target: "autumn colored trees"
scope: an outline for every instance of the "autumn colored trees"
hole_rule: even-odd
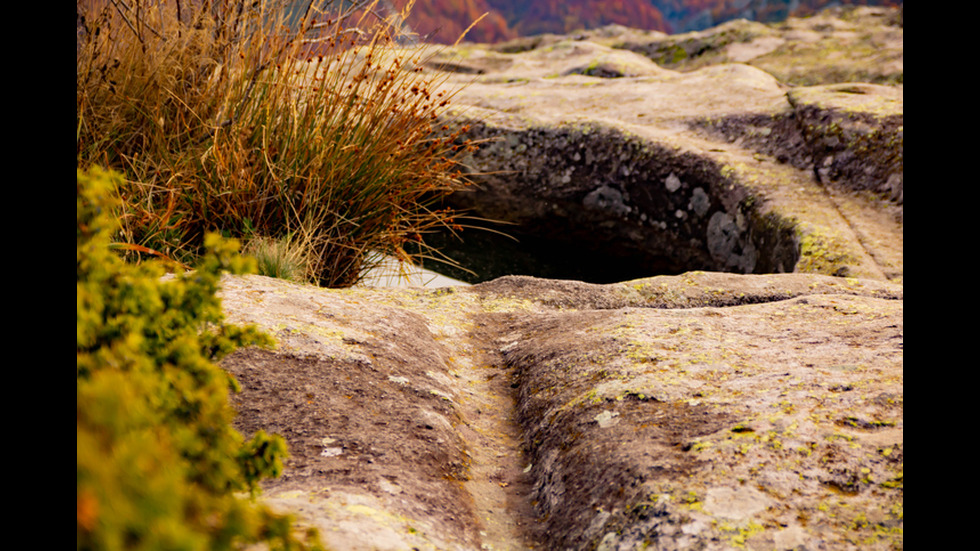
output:
[[[524,35],[547,33],[565,33],[612,24],[666,32],[679,32],[703,28],[737,18],[744,18],[766,22],[778,21],[792,15],[800,16],[811,15],[831,4],[899,6],[903,0],[417,0],[407,21],[413,30],[427,41],[448,44],[456,42],[463,31],[484,14],[488,14],[468,32],[465,39],[474,42],[493,43]],[[401,11],[411,0],[395,0],[391,3]]]

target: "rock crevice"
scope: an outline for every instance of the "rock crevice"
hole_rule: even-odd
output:
[[[284,434],[292,452],[283,477],[265,484],[265,500],[318,527],[333,549],[586,549],[776,547],[843,548],[858,540],[868,549],[902,547],[902,401],[903,287],[886,282],[801,274],[745,275],[714,272],[694,272],[605,285],[512,276],[464,288],[323,290],[257,276],[227,276],[222,283],[222,299],[229,322],[254,323],[278,337],[275,351],[241,350],[222,362],[244,387],[234,398],[243,432],[261,429]]]

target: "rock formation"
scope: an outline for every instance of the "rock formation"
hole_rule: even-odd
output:
[[[469,138],[485,143],[468,162],[478,189],[453,196],[450,205],[512,224],[501,229],[528,243],[544,242],[529,255],[546,258],[549,250],[577,251],[582,265],[600,264],[614,279],[575,272],[535,272],[513,266],[486,270],[483,280],[513,272],[605,282],[689,270],[730,271],[740,273],[803,272],[897,280],[902,278],[903,163],[903,87],[835,81],[857,73],[840,70],[841,63],[858,64],[862,50],[877,42],[899,52],[889,69],[901,79],[901,28],[893,26],[887,9],[847,10],[847,19],[827,15],[770,26],[742,21],[692,35],[668,37],[613,26],[573,37],[538,36],[496,46],[468,45],[446,50],[428,64],[434,70],[449,71],[447,86],[459,88],[449,122],[470,127]],[[666,69],[642,54],[697,40],[698,58],[716,61]],[[848,56],[805,57],[798,51],[836,41]],[[794,87],[793,76],[759,67],[791,67],[825,83]],[[467,239],[483,251],[507,248],[506,241],[486,246],[478,232],[463,233],[463,256]],[[508,251],[504,259],[511,262],[519,255]]]
[[[275,350],[242,349],[222,361],[244,390],[233,397],[242,433],[264,430],[284,435],[292,453],[282,477],[265,483],[263,499],[316,526],[331,550],[356,550],[899,549],[903,547],[903,113],[901,85],[829,81],[792,85],[786,75],[765,71],[762,61],[783,66],[805,24],[822,39],[891,36],[854,30],[884,12],[855,10],[860,18],[827,17],[773,27],[739,23],[695,35],[667,37],[612,27],[577,37],[538,37],[495,47],[467,44],[433,59],[428,69],[455,87],[467,81],[446,124],[465,124],[481,145],[469,161],[478,187],[453,197],[453,204],[511,224],[504,228],[541,247],[530,252],[481,242],[482,232],[464,231],[465,239],[517,263],[525,253],[546,265],[571,257],[591,276],[620,278],[601,284],[558,278],[506,276],[467,287],[327,290],[256,276],[224,278],[221,293],[228,321],[257,324],[279,340]],[[671,41],[687,53],[718,56],[719,63],[667,69],[646,57]],[[522,271],[488,266],[490,276]]]
[[[292,453],[282,477],[265,484],[264,499],[317,527],[332,550],[487,549],[893,549],[903,546],[903,290],[893,283],[803,274],[751,275],[693,272],[606,285],[510,276],[478,285],[433,289],[321,289],[258,276],[225,278],[221,297],[230,322],[257,324],[278,338],[277,350],[242,350],[222,361],[244,390],[232,398],[239,411],[238,426],[246,435],[259,428],[284,435]]]

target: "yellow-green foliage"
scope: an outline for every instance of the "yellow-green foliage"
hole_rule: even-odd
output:
[[[237,492],[256,492],[259,479],[279,474],[286,451],[283,438],[259,433],[247,442],[230,424],[234,412],[227,399],[229,389],[237,389],[237,382],[213,362],[241,345],[269,345],[272,339],[253,328],[225,326],[216,290],[222,271],[240,272],[255,267],[237,253],[237,243],[210,236],[207,240],[208,251],[195,271],[162,281],[163,269],[154,262],[127,265],[110,250],[110,237],[118,228],[117,175],[97,169],[77,173],[77,361],[76,365],[77,549],[215,550],[236,548],[247,542],[268,541],[274,549],[302,549],[308,547],[290,534],[290,521],[233,495]]]

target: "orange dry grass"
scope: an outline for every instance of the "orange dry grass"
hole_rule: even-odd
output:
[[[166,1],[124,3],[95,0],[78,6],[84,18],[77,50],[77,164],[103,164],[126,173],[123,239],[135,250],[145,247],[182,261],[199,253],[205,231],[219,231],[232,236],[285,238],[308,245],[314,280],[328,287],[356,284],[378,252],[411,261],[405,245],[423,243],[423,234],[441,226],[454,226],[456,213],[438,207],[441,198],[468,185],[460,170],[460,157],[471,145],[437,121],[454,94],[422,69],[429,48],[400,48],[397,28],[378,15],[377,2],[359,2],[341,11],[331,1],[314,1],[308,10],[297,11],[296,2],[222,3]]]

